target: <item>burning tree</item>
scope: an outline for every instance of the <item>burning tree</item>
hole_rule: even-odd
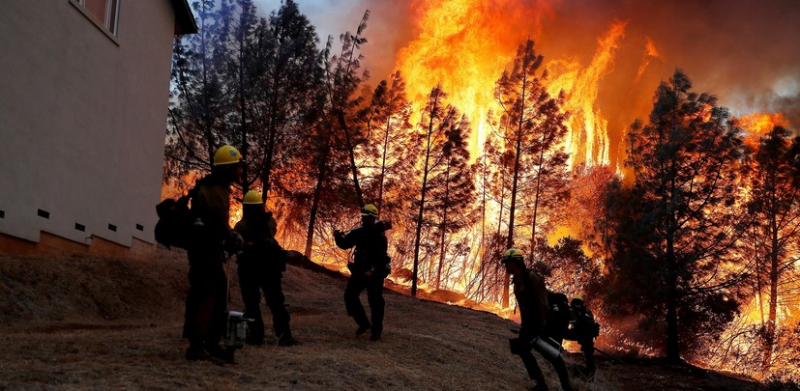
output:
[[[748,209],[753,218],[753,224],[747,235],[755,252],[755,282],[762,322],[761,327],[764,353],[763,360],[763,368],[767,370],[772,364],[776,333],[779,327],[778,316],[779,299],[789,281],[798,277],[795,269],[800,251],[800,187],[794,179],[798,177],[798,169],[792,165],[800,160],[800,138],[790,139],[791,133],[781,127],[775,127],[766,135],[760,138],[757,150],[754,157],[754,168],[749,178],[750,199]],[[764,307],[761,300],[762,291],[766,291],[768,299],[768,316],[764,319]]]
[[[441,170],[441,165],[450,161],[445,152],[445,148],[448,144],[450,135],[456,135],[459,139],[463,133],[468,133],[469,124],[465,117],[461,115],[455,107],[446,103],[447,94],[438,85],[432,89],[427,103],[423,111],[415,144],[424,146],[425,150],[422,156],[422,176],[419,191],[419,198],[417,202],[418,211],[415,221],[416,227],[414,249],[414,260],[412,274],[412,295],[416,295],[419,272],[419,260],[423,226],[433,225],[432,221],[426,218],[426,211],[431,184],[429,183],[437,172]],[[452,150],[453,146],[447,147]]]
[[[567,156],[560,147],[567,132],[564,122],[568,115],[560,110],[563,103],[563,94],[556,98],[551,97],[545,87],[544,82],[547,78],[547,71],[537,74],[544,58],[535,52],[533,40],[528,39],[525,44],[520,45],[511,71],[505,71],[496,84],[495,97],[500,107],[499,135],[508,141],[508,147],[506,151],[513,160],[509,175],[511,182],[508,231],[506,248],[514,248],[515,219],[517,210],[517,197],[521,191],[520,180],[530,183],[529,189],[532,221],[532,238],[531,242],[535,242],[537,223],[541,206],[550,206],[553,204],[541,202],[546,199],[543,194],[563,189],[563,185],[556,185],[552,187],[542,187],[543,183],[558,182],[557,177],[565,175],[567,164]],[[510,277],[506,274],[503,285],[502,304],[504,308],[508,306]]]
[[[622,312],[632,312],[644,319],[666,319],[666,355],[672,361],[681,361],[681,349],[703,339],[698,337],[716,335],[732,318],[739,305],[727,293],[726,289],[737,285],[743,277],[738,267],[739,260],[731,257],[732,250],[745,227],[739,208],[740,164],[743,154],[743,144],[737,128],[730,123],[728,110],[717,106],[714,96],[690,92],[691,82],[681,71],[676,71],[671,79],[658,87],[648,125],[635,122],[628,136],[629,148],[626,164],[634,173],[633,188],[620,187],[608,197],[618,203],[608,206],[616,231],[613,240],[614,252],[609,264],[611,272],[609,302]]]
[[[445,139],[441,152],[441,162],[428,181],[430,196],[428,208],[438,216],[439,242],[439,253],[440,257],[435,280],[435,288],[439,290],[442,280],[442,273],[447,253],[447,233],[453,233],[472,225],[470,210],[475,199],[474,175],[472,169],[468,164],[469,156],[466,140],[470,131],[469,123],[463,118],[459,126],[446,129],[444,133]]]

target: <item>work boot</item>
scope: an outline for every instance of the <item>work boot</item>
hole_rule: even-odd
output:
[[[371,325],[367,324],[369,325],[360,325],[356,331],[356,335],[362,335],[368,331],[371,327]]]
[[[371,341],[379,341],[381,338],[381,334],[379,333],[372,333],[369,339]]]

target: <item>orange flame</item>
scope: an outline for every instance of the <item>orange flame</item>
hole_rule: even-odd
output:
[[[572,114],[568,124],[568,133],[565,147],[571,154],[571,160],[572,164],[583,162],[590,164],[609,165],[609,139],[607,129],[608,121],[603,118],[595,107],[598,94],[598,86],[601,79],[609,70],[613,63],[614,52],[625,31],[626,23],[617,21],[598,41],[598,48],[590,66],[582,71],[576,62],[559,61],[550,66],[556,69],[561,68],[565,70],[550,84],[549,91],[553,96],[563,90],[567,94],[568,100],[564,108]]]
[[[412,4],[418,29],[417,37],[399,52],[396,68],[400,70],[407,82],[407,94],[417,109],[423,106],[427,96],[435,85],[440,84],[449,95],[449,102],[469,116],[474,130],[469,144],[474,158],[485,138],[484,124],[487,112],[494,107],[493,91],[495,83],[515,54],[517,46],[525,40],[528,31],[539,32],[541,18],[550,12],[550,6],[545,2],[538,2],[536,6],[522,4],[522,2],[470,0],[415,0]],[[523,30],[518,26],[527,26]]]

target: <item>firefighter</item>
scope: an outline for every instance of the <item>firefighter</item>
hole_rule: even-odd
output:
[[[370,341],[378,341],[382,336],[385,301],[383,297],[383,284],[390,271],[389,266],[390,259],[387,254],[388,242],[385,234],[386,226],[381,222],[377,222],[378,210],[373,204],[367,204],[361,210],[362,225],[346,233],[337,230],[333,232],[336,245],[342,249],[349,249],[355,246],[354,262],[348,264],[351,274],[348,280],[344,295],[344,299],[347,312],[355,321],[358,327],[355,335],[361,335],[371,330]],[[371,321],[367,316],[359,297],[366,288],[371,312]]]
[[[211,173],[198,181],[190,194],[192,198],[191,212],[194,223],[191,228],[191,239],[187,248],[189,263],[189,290],[186,301],[186,310],[183,337],[189,340],[189,347],[184,354],[187,360],[211,360],[217,362],[230,359],[220,344],[225,327],[225,315],[227,300],[227,280],[223,265],[226,260],[225,252],[241,244],[241,239],[229,226],[230,193],[232,184],[241,178],[242,171],[242,160],[240,152],[230,145],[224,145],[217,150],[214,156]]]
[[[531,351],[532,348],[537,349],[542,356],[552,364],[558,375],[563,391],[572,391],[572,388],[565,363],[560,354],[559,347],[544,348],[538,343],[547,338],[544,334],[547,322],[548,306],[548,294],[543,278],[533,270],[526,268],[523,255],[519,250],[513,248],[506,251],[502,259],[504,265],[509,273],[513,276],[514,292],[520,310],[521,320],[519,338],[511,340],[512,353],[519,355],[523,362],[530,378],[536,382],[534,391],[544,391],[548,389],[543,373]],[[554,340],[552,344],[558,344]]]
[[[273,327],[279,346],[290,346],[295,344],[290,327],[290,316],[284,304],[285,297],[282,291],[282,275],[286,268],[285,251],[275,239],[277,224],[271,212],[266,211],[260,194],[255,191],[248,191],[243,200],[243,217],[233,228],[243,237],[244,248],[237,258],[241,293],[245,307],[244,316],[253,320],[250,324],[246,344],[259,345],[264,344],[264,324],[260,308],[260,297],[262,292],[273,317]]]
[[[564,339],[578,342],[585,357],[585,372],[582,367],[578,371],[590,379],[594,377],[596,371],[596,367],[594,357],[594,338],[599,335],[599,324],[595,322],[592,312],[584,304],[583,296],[577,295],[570,301],[570,310],[571,318],[569,326]]]

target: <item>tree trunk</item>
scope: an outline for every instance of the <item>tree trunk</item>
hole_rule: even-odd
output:
[[[330,150],[330,146],[326,146],[323,152],[322,160],[320,160],[319,171],[310,213],[309,224],[305,249],[305,253],[306,258],[311,259],[312,247],[317,212],[318,212],[322,189],[327,172],[327,162]]]
[[[535,254],[536,246],[535,241],[536,227],[538,211],[538,207],[540,199],[541,189],[541,180],[544,163],[544,135],[543,133],[542,142],[542,147],[540,152],[539,161],[539,168],[537,176],[537,180],[536,189],[534,196],[534,206],[531,237],[530,254],[530,259],[531,261],[535,260]]]
[[[343,112],[339,111],[337,115],[340,125],[344,131],[346,140],[350,163],[350,167],[356,194],[360,207],[364,207],[365,203],[359,181],[358,176],[358,169],[355,161],[354,146],[352,145],[352,141],[350,133],[345,121]]]
[[[513,248],[514,244],[514,229],[516,200],[519,172],[521,145],[521,135],[518,134],[516,145],[515,161],[513,173],[511,196],[511,202],[509,208],[510,217],[509,218],[509,223],[507,243],[507,249]],[[504,277],[502,301],[502,308],[508,308],[509,304],[510,275],[506,272]]]
[[[417,224],[415,234],[414,257],[412,276],[412,287],[411,292],[412,296],[416,296],[419,267],[419,251],[421,239],[421,231],[423,219],[424,207],[427,189],[427,180],[431,146],[431,139],[433,131],[434,119],[434,115],[431,113],[431,116],[427,133],[427,139],[425,161],[423,171],[423,178],[421,190],[421,196],[417,219]],[[431,111],[433,114],[437,110],[438,94]]]
[[[443,215],[441,228],[440,257],[437,274],[436,283],[436,290],[440,289],[442,271],[445,260],[446,245],[445,244],[446,239],[447,217],[449,198],[449,186],[450,162],[449,160],[446,170],[445,183],[446,188],[443,206]]]
[[[770,284],[769,313],[766,325],[764,346],[765,354],[763,362],[763,369],[768,369],[771,365],[777,327],[777,305],[779,274],[779,235],[777,227],[777,219],[775,215],[776,205],[774,197],[770,206],[770,237],[771,243],[769,256],[770,260],[770,270],[769,272]]]

